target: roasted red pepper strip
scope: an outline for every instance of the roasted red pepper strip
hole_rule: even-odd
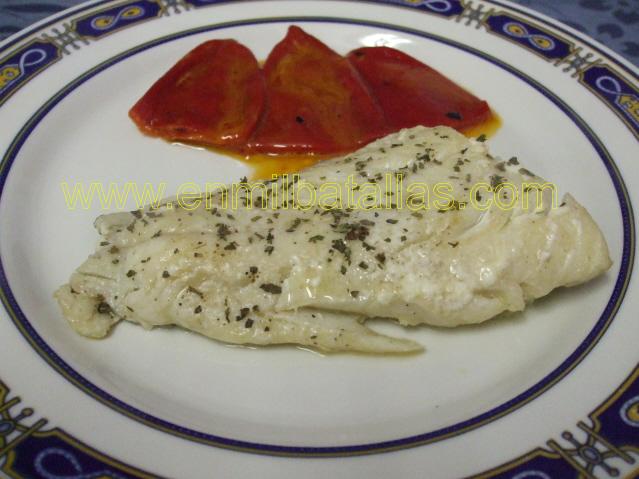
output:
[[[263,68],[267,87],[267,106],[256,133],[249,143],[248,151],[252,153],[335,153],[353,150],[384,134],[385,128],[383,115],[378,105],[357,73],[347,60],[298,27],[291,25],[286,36],[271,52]]]
[[[390,131],[421,125],[428,126],[447,125],[459,130],[464,130],[482,123],[490,119],[492,115],[488,104],[468,92],[435,70],[402,52],[388,47],[366,47],[357,49],[348,54],[348,58],[366,82],[382,108]]]
[[[134,105],[129,114],[141,130],[148,134],[171,140],[185,140],[213,146],[225,146],[244,145],[253,132],[264,105],[265,91],[262,73],[252,51],[233,40],[212,40],[199,45],[184,57],[153,85],[145,95]]]

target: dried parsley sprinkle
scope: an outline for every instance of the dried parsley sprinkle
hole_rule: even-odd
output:
[[[119,248],[117,246],[113,246],[109,249],[109,253],[114,254],[118,253],[119,252]]]
[[[398,222],[398,220],[394,219],[387,219],[386,222],[390,224],[397,224]]]
[[[507,161],[508,165],[519,165],[519,161],[518,161],[517,157],[512,157]]]
[[[204,298],[204,294],[195,288],[189,285],[187,289],[187,292],[195,294],[201,298],[203,299]]]
[[[324,236],[322,235],[315,235],[309,238],[309,242],[315,243],[324,239]]]
[[[194,310],[194,314],[198,314],[202,312],[202,308],[201,305],[198,305]]]
[[[253,326],[254,322],[253,320],[249,318],[249,319],[246,320],[245,324],[245,328],[251,328]]]
[[[257,274],[258,272],[258,267],[254,266],[252,266],[249,268],[249,272],[252,274]]]
[[[133,216],[139,219],[142,217],[142,212],[139,210],[135,210],[130,212]]]
[[[132,270],[129,270],[126,274],[126,276],[130,278],[136,275],[137,274],[136,271],[135,271],[131,269]]]
[[[481,142],[485,142],[487,138],[488,137],[484,134],[482,134],[476,138],[476,141]]]
[[[223,223],[218,223],[216,224],[217,230],[217,234],[220,239],[226,240],[227,236],[232,233],[232,232],[228,226],[229,225],[227,225]]]
[[[374,250],[377,249],[373,246],[364,241],[362,241],[362,246],[368,251]]]
[[[368,269],[368,264],[363,261],[361,262],[360,262],[358,266],[363,269]]]
[[[491,175],[490,177],[491,187],[496,188],[500,186],[502,184],[507,182],[506,178],[499,175]]]
[[[286,232],[294,232],[299,226],[302,222],[303,221],[299,218],[295,218],[292,223],[286,230]]]
[[[365,225],[350,224],[339,225],[345,227],[346,231],[345,239],[350,241],[357,239],[362,241],[368,236],[370,231]],[[340,232],[344,232],[344,228],[341,228]]]
[[[281,286],[271,283],[267,283],[260,285],[260,288],[266,292],[270,293],[271,294],[281,294],[282,290]]]
[[[353,291],[351,291],[350,294],[353,298],[357,298],[359,294],[359,291],[355,290]]]
[[[97,312],[101,314],[108,314],[112,313],[112,309],[110,305],[102,300],[97,306]]]
[[[166,278],[170,277],[170,275],[168,271],[164,270],[161,277]]]
[[[333,240],[332,243],[332,248],[343,254],[348,261],[350,261],[351,250],[350,249],[343,240],[339,239],[337,240]]]
[[[448,242],[448,243],[451,247],[456,248],[458,246],[459,242],[455,241],[456,242]]]

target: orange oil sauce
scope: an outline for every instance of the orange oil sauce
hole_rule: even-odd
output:
[[[252,172],[250,176],[250,180],[269,180],[273,178],[273,175],[281,175],[285,173],[292,174],[300,171],[323,160],[343,155],[292,154],[288,153],[277,155],[258,154],[252,155],[243,155],[232,151],[219,148],[207,148],[214,152],[228,156],[241,161],[251,168]],[[489,138],[495,134],[502,125],[502,121],[498,114],[492,111],[492,116],[489,120],[464,131],[462,133],[468,137],[477,137],[483,134]]]
[[[499,115],[495,112],[491,111],[492,115],[490,119],[480,124],[463,131],[461,132],[469,138],[473,137],[477,137],[483,134],[488,138],[492,137],[499,129],[502,125],[502,121]]]

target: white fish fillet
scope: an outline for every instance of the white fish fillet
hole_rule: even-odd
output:
[[[254,194],[252,208],[223,209],[219,193],[193,210],[169,206],[101,216],[95,222],[104,243],[55,294],[66,318],[79,334],[102,338],[122,318],[148,327],[176,325],[228,343],[261,345],[291,343],[329,351],[359,351],[373,353],[402,353],[422,350],[416,342],[379,334],[363,325],[367,318],[384,316],[405,325],[427,324],[448,327],[482,322],[506,311],[522,311],[527,303],[559,287],[583,283],[606,271],[611,264],[605,239],[588,212],[567,194],[560,208],[551,208],[550,190],[543,190],[544,206],[528,208],[519,206],[507,211],[495,206],[483,212],[468,205],[470,187],[477,182],[496,183],[510,182],[522,192],[521,183],[545,181],[522,168],[516,160],[504,162],[489,156],[485,143],[469,139],[449,128],[413,128],[394,133],[346,157],[322,162],[302,172],[299,179],[318,186],[330,180],[341,185],[344,203],[350,191],[354,200],[370,198],[371,189],[344,186],[350,174],[358,184],[376,180],[388,208],[360,209],[295,209],[281,192],[277,209],[262,209]],[[440,181],[451,185],[451,209],[443,211],[433,206],[416,211],[405,206],[411,183],[434,185]],[[385,174],[404,177],[401,194]],[[282,188],[282,179],[268,186]],[[511,195],[505,188],[498,194]]]

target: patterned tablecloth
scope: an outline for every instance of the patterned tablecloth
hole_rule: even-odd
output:
[[[639,65],[639,0],[514,0],[520,4],[535,9],[574,27],[596,39],[634,63]],[[45,17],[81,2],[77,0],[0,0],[0,40]]]

